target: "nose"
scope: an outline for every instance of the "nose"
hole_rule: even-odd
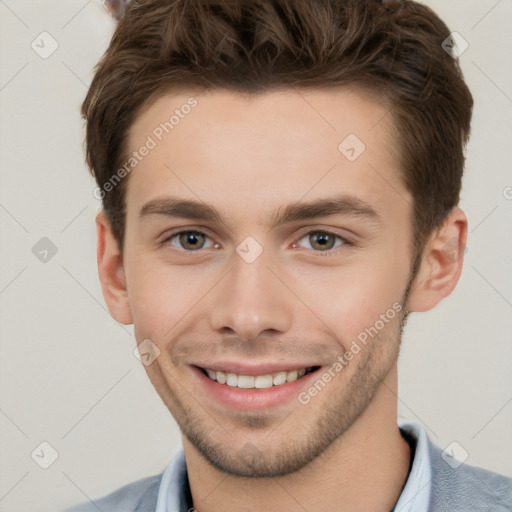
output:
[[[294,296],[282,281],[286,279],[275,277],[281,273],[270,265],[263,253],[256,261],[248,263],[237,255],[234,256],[233,267],[215,289],[215,293],[211,296],[212,304],[210,317],[211,327],[223,335],[230,334],[244,341],[249,342],[263,336],[286,332],[291,328],[293,320]]]

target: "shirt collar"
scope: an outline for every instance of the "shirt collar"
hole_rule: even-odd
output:
[[[159,489],[155,512],[187,512],[192,506],[192,501],[190,497],[190,491],[184,450],[182,448],[175,457],[171,461],[163,473]]]
[[[398,418],[398,425],[404,437],[409,437],[415,445],[413,463],[406,484],[394,509],[394,512],[428,512],[430,498],[432,473],[427,434],[424,428],[419,424],[402,418]]]
[[[399,418],[398,425],[404,437],[408,437],[413,446],[414,458],[409,476],[393,512],[428,512],[431,487],[431,464],[428,446],[428,438],[425,430],[420,424]],[[156,508],[155,512],[188,512],[192,507],[192,502],[189,485],[184,451],[182,448],[171,461],[163,473],[158,495]]]

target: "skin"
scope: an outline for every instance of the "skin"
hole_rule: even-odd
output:
[[[134,324],[137,343],[149,338],[159,349],[161,355],[146,369],[150,380],[181,428],[194,507],[199,512],[255,510],[388,511],[395,505],[407,480],[411,453],[397,426],[397,361],[406,311],[429,311],[453,290],[462,271],[463,252],[455,258],[443,249],[454,237],[466,244],[467,221],[463,211],[456,207],[426,243],[415,280],[411,276],[412,260],[410,214],[413,201],[399,175],[386,106],[380,100],[360,91],[344,88],[333,90],[275,91],[250,100],[226,91],[193,93],[199,104],[130,173],[126,198],[127,210],[125,244],[121,252],[103,211],[97,217],[99,274],[105,299],[113,318],[124,324]],[[243,361],[307,361],[328,368],[361,333],[397,302],[403,309],[305,406],[295,399],[265,410],[242,411],[222,405],[205,394],[190,364],[223,359]],[[371,205],[380,215],[379,226],[366,219],[337,214],[272,227],[268,213],[295,201],[310,201],[336,194],[350,194]],[[170,195],[205,202],[224,215],[224,223],[158,215],[138,216],[145,203]],[[143,110],[132,126],[128,147],[138,149],[157,126],[191,97],[189,92],[165,95]],[[366,144],[366,150],[352,163],[338,151],[338,144],[352,132]],[[260,256],[248,264],[235,250],[250,235],[264,248]],[[202,231],[207,237],[189,244],[178,236],[159,246],[177,228]],[[346,238],[352,245],[328,236],[327,249],[308,233],[316,229]],[[243,457],[248,445],[255,454],[250,463]]]

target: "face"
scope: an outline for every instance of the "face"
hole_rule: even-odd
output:
[[[155,143],[130,173],[126,197],[127,211],[123,264],[128,315],[134,324],[137,344],[149,339],[158,357],[145,367],[150,379],[187,439],[218,469],[238,476],[275,476],[294,472],[308,464],[340,437],[371,404],[381,382],[396,363],[411,272],[411,197],[403,185],[391,149],[392,141],[386,106],[370,95],[347,89],[326,91],[274,92],[248,100],[229,92],[164,95],[136,119],[128,140],[131,150]],[[179,119],[167,133],[161,126],[177,110]]]

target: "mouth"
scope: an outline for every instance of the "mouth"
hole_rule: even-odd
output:
[[[283,386],[285,384],[294,382],[303,378],[307,375],[315,372],[319,370],[322,366],[310,366],[310,367],[291,369],[293,370],[285,370],[257,375],[252,375],[240,374],[227,371],[209,368],[195,367],[211,380],[228,387],[243,389],[266,389]]]
[[[219,361],[212,364],[190,365],[192,372],[196,377],[200,392],[205,394],[208,405],[216,409],[221,408],[224,415],[226,410],[238,412],[272,410],[279,407],[292,407],[301,391],[311,385],[321,371],[322,366],[305,366],[304,363],[296,362],[285,365],[275,362],[255,363]]]

